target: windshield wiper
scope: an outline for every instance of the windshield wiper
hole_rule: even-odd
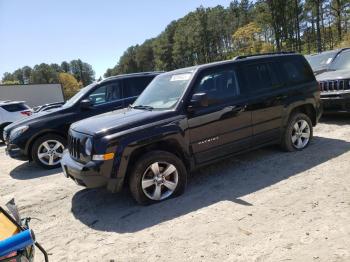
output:
[[[136,109],[147,110],[152,111],[154,108],[152,106],[142,105],[136,105],[134,106],[130,106],[131,108]]]

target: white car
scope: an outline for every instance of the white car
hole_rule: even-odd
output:
[[[27,105],[26,105],[24,101],[0,101],[0,140],[3,140],[3,129],[8,125],[16,121],[29,116],[33,113],[32,109]]]

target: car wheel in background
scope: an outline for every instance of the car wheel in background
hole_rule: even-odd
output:
[[[183,193],[185,189],[187,181],[187,171],[182,161],[175,155],[165,151],[153,151],[148,153],[139,159],[137,161],[129,179],[129,184],[132,195],[137,202],[144,205],[155,203],[177,196]]]
[[[308,146],[313,136],[313,130],[312,123],[310,119],[306,114],[300,113],[296,113],[291,116],[286,127],[284,134],[282,142],[282,147],[286,150],[291,152],[293,151],[302,150]]]
[[[53,134],[49,134],[36,139],[32,147],[31,154],[33,159],[35,163],[47,169],[52,169],[60,167],[60,163],[66,143],[66,139],[59,135]]]

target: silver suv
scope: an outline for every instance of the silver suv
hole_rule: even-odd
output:
[[[314,72],[319,83],[323,105],[325,112],[350,112],[350,48],[346,48],[342,49],[329,51],[314,55],[306,56]]]

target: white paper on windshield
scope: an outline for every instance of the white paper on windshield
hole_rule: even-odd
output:
[[[170,80],[171,81],[186,81],[190,79],[191,75],[190,73],[183,73],[185,74],[181,74],[173,75]]]
[[[332,60],[332,58],[328,58],[328,61],[327,59],[326,64],[329,64]]]

